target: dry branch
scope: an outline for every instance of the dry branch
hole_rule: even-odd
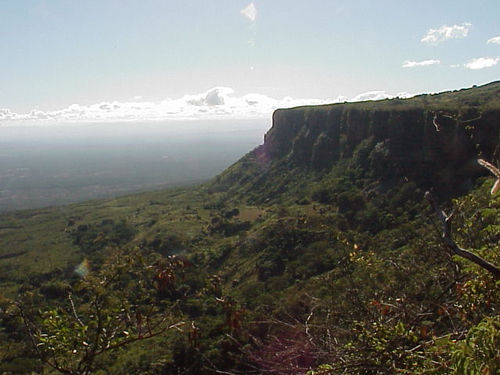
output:
[[[452,238],[451,223],[454,215],[453,211],[449,216],[442,210],[439,207],[430,192],[426,192],[425,197],[429,202],[431,206],[442,223],[443,229],[441,238],[443,242],[453,253],[474,263],[491,273],[497,280],[500,279],[500,268],[477,255],[467,250],[463,249],[459,246],[456,243]]]

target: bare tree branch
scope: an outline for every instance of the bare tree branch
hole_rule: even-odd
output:
[[[469,260],[491,273],[497,280],[500,279],[500,268],[475,254],[458,246],[452,238],[451,227],[451,223],[454,215],[453,211],[449,216],[442,210],[440,209],[430,192],[426,191],[425,197],[429,202],[442,224],[443,228],[441,237],[444,244],[455,254],[461,257]]]
[[[68,292],[68,297],[73,315],[75,319],[81,327],[84,327],[84,324],[80,319],[77,313],[74,303],[72,299],[72,296],[70,292]]]
[[[497,179],[494,184],[491,190],[492,195],[496,193],[496,192],[500,190],[500,170],[497,168],[492,164],[483,159],[478,159],[478,163],[490,171]]]

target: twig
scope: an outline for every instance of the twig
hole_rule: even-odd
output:
[[[72,312],[74,317],[78,324],[82,327],[84,327],[84,324],[78,316],[74,303],[72,299],[71,293],[69,291],[68,293],[68,297],[71,307]]]

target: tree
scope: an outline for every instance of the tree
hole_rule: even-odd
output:
[[[27,334],[37,355],[43,363],[63,374],[78,375],[89,375],[96,369],[96,361],[101,355],[140,340],[144,340],[161,335],[172,329],[179,329],[185,323],[177,321],[175,301],[163,297],[174,290],[177,277],[183,268],[187,267],[188,263],[177,257],[146,259],[137,251],[126,252],[114,250],[98,271],[89,271],[84,264],[77,268],[82,278],[68,288],[66,301],[57,306],[53,306],[40,313],[36,307],[36,295],[27,292],[22,301],[17,303]]]

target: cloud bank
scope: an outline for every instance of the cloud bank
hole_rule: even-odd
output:
[[[433,65],[440,64],[440,60],[434,59],[428,59],[430,60],[419,61],[421,62],[413,61],[405,61],[402,66],[402,67],[407,68],[419,67],[424,66],[428,66]]]
[[[304,105],[315,105],[349,101],[379,100],[397,97],[411,97],[409,93],[400,93],[396,95],[389,94],[384,91],[372,91],[361,94],[349,99],[343,96],[332,99],[310,99],[285,97],[281,99],[276,99],[262,94],[252,93],[239,96],[235,95],[234,90],[228,87],[216,87],[199,94],[191,94],[175,99],[166,99],[158,102],[142,101],[133,101],[121,102],[117,101],[103,102],[87,105],[73,104],[66,108],[49,111],[35,109],[27,113],[17,113],[7,109],[0,109],[0,124],[13,123],[22,124],[26,123],[33,124],[96,122],[134,121],[184,120],[201,119],[244,119],[267,118],[278,108],[287,108]]]
[[[468,62],[468,63],[464,64],[464,68],[465,67],[472,70],[478,70],[495,66],[500,60],[500,58],[487,58],[481,57],[479,58],[475,58]]]
[[[463,38],[467,36],[472,24],[467,22],[460,25],[454,25],[450,26],[444,25],[437,29],[430,29],[424,36],[420,41],[427,44],[436,45],[450,39],[458,39]]]
[[[349,100],[344,100],[347,101],[352,102],[369,101],[389,99],[396,98],[409,98],[415,95],[407,93],[406,92],[402,92],[395,95],[389,94],[387,92],[383,91],[370,91],[358,95]]]

